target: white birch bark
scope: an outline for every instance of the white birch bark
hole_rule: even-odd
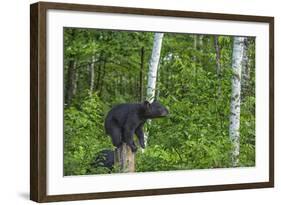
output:
[[[245,97],[245,92],[247,91],[249,83],[250,77],[250,68],[248,54],[248,40],[246,37],[244,40],[243,61],[242,63],[241,80],[241,84],[242,100],[244,95]]]
[[[154,36],[153,47],[151,56],[149,64],[148,79],[146,96],[146,100],[152,103],[155,97],[156,83],[157,77],[157,73],[160,57],[162,44],[162,40],[164,35],[163,33],[155,33]],[[149,132],[144,132],[144,140],[145,146],[147,145],[148,133]],[[148,125],[150,122],[151,121],[148,121]]]
[[[232,85],[231,97],[230,114],[229,136],[232,143],[233,148],[232,153],[232,162],[233,166],[237,166],[239,161],[240,143],[240,111],[241,89],[241,73],[243,57],[244,43],[244,37],[234,37],[233,47],[232,62],[232,69],[233,73],[231,81]]]
[[[90,92],[90,96],[93,92],[94,88],[94,81],[95,75],[94,77],[95,62],[95,58],[93,55],[92,60],[89,66],[89,75],[90,79],[89,82],[90,80],[89,84],[90,90],[89,88]]]
[[[146,98],[149,102],[153,102],[155,95],[156,84],[157,76],[157,70],[159,62],[161,50],[163,35],[165,34],[161,33],[155,33],[154,38],[152,53],[149,64],[148,80],[147,89],[147,96]]]

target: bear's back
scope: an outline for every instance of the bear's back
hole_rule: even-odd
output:
[[[118,126],[119,127],[123,127],[128,117],[129,113],[133,113],[131,112],[138,113],[139,111],[140,104],[133,104],[127,103],[125,104],[120,104],[115,106],[109,111],[105,120],[105,126],[107,130],[107,127],[110,127],[110,124],[114,124]]]

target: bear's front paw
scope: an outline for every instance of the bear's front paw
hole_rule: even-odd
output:
[[[136,152],[137,151],[137,147],[135,146],[130,146],[132,151],[132,152]]]
[[[140,146],[144,149],[145,147],[145,143],[144,142],[140,142]]]

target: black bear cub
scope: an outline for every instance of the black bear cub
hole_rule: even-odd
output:
[[[96,158],[95,159],[92,163],[91,166],[95,168],[98,167],[104,167],[108,169],[110,173],[113,169],[114,165],[114,150],[105,149],[103,150],[102,150],[98,153]]]
[[[151,119],[155,118],[164,117],[168,115],[168,110],[162,105],[156,101],[150,103],[146,101],[142,103],[127,104],[123,104],[117,105],[110,110],[107,115],[105,121],[105,130],[107,134],[111,137],[113,145],[117,147],[117,148],[121,146],[123,142],[129,146],[133,152],[137,152],[137,148],[133,140],[134,133],[138,137],[139,143],[142,148],[145,148],[143,128],[144,124],[147,119]]]

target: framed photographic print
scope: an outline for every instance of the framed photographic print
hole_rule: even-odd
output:
[[[31,5],[30,32],[31,94],[30,115],[31,124],[30,147],[30,199],[39,202],[44,202],[184,193],[274,187],[274,17],[164,10],[40,2]]]

